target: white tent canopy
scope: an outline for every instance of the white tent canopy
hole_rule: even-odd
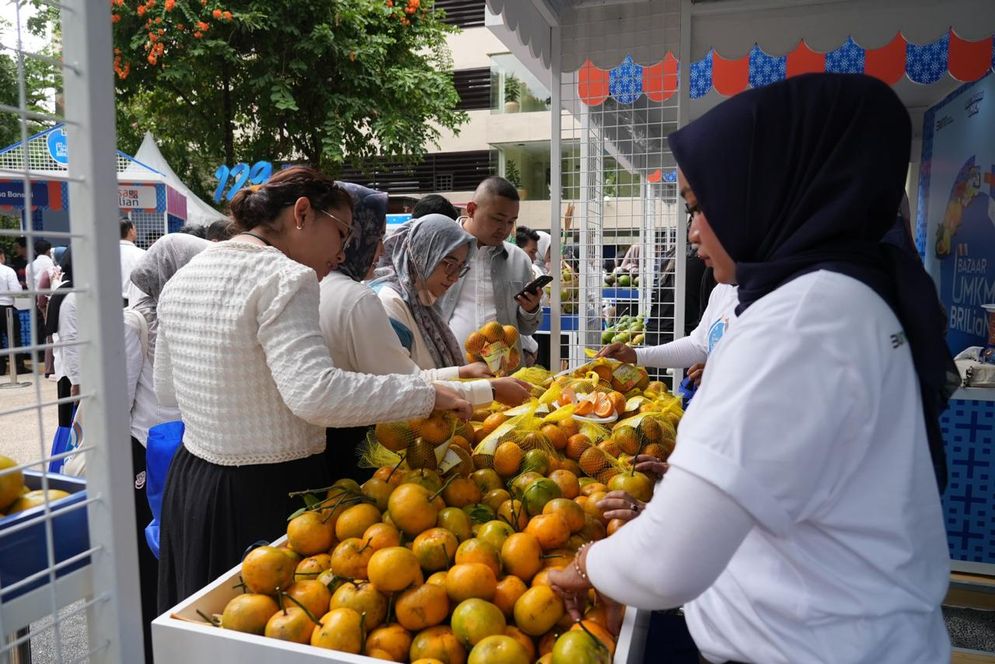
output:
[[[150,132],[146,132],[142,144],[134,156],[135,161],[152,168],[162,174],[165,183],[186,197],[187,201],[187,225],[206,225],[224,217],[223,214],[201,199],[187,187],[171,168],[161,152],[154,137]],[[144,171],[139,164],[133,163],[121,175],[126,177],[133,168],[137,174]]]

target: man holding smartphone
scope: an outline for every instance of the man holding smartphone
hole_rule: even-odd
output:
[[[530,335],[538,329],[542,319],[541,302],[541,289],[523,292],[532,280],[532,262],[523,250],[504,241],[514,232],[519,212],[519,196],[515,187],[504,178],[493,176],[481,181],[466,209],[466,215],[461,220],[464,229],[477,239],[477,251],[471,261],[471,270],[440,299],[440,307],[458,341],[463,345],[467,337],[486,323],[495,320],[504,325],[511,325],[518,328],[520,337]]]

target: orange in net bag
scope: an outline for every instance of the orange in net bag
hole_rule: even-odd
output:
[[[487,323],[477,331],[470,334],[464,343],[468,362],[484,361],[495,376],[508,376],[520,367],[520,353],[517,346],[519,338],[518,330],[514,326],[508,325],[503,326],[495,320]]]

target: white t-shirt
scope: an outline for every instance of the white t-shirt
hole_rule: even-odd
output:
[[[950,645],[940,608],[949,580],[949,562],[940,502],[930,457],[914,366],[900,324],[886,304],[866,286],[846,276],[822,271],[799,277],[753,304],[736,322],[713,353],[694,403],[682,420],[669,470],[642,514],[612,536],[593,545],[587,557],[587,573],[600,592],[629,605],[655,610],[683,605],[691,635],[708,662],[744,661],[768,664],[877,663],[930,664],[950,661]]]
[[[7,306],[13,306],[15,297],[22,291],[22,289],[15,270],[4,264],[0,263],[0,305]]]
[[[40,281],[43,275],[47,273],[55,264],[51,257],[46,254],[39,254],[29,266],[29,275],[31,279],[31,284],[34,290],[38,290]]]
[[[737,316],[735,310],[738,305],[738,287],[733,285],[717,284],[710,294],[707,306],[698,325],[689,335],[663,345],[636,349],[637,363],[643,366],[659,368],[686,368],[698,363],[705,362]]]
[[[502,247],[479,247],[472,260],[470,270],[463,278],[464,282],[458,302],[449,321],[450,327],[461,348],[469,335],[488,322],[497,320],[496,300],[491,275],[491,264],[495,251]]]
[[[128,298],[133,295],[135,291],[132,286],[130,278],[132,272],[135,266],[145,253],[145,250],[141,249],[128,240],[120,240],[120,252],[122,287],[122,298]]]

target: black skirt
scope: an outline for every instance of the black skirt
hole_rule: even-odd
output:
[[[371,477],[375,470],[366,468],[360,468],[358,464],[358,448],[366,439],[369,427],[354,427],[352,428],[332,428],[326,429],[326,447],[325,456],[331,477],[335,480],[346,478],[353,479],[361,484]]]
[[[283,463],[237,466],[221,466],[202,460],[180,447],[170,466],[164,490],[161,521],[158,596],[158,609],[161,614],[237,565],[248,547],[260,540],[273,541],[285,534],[288,516],[304,504],[300,497],[290,498],[288,492],[326,486],[331,483],[328,468],[322,455]]]

